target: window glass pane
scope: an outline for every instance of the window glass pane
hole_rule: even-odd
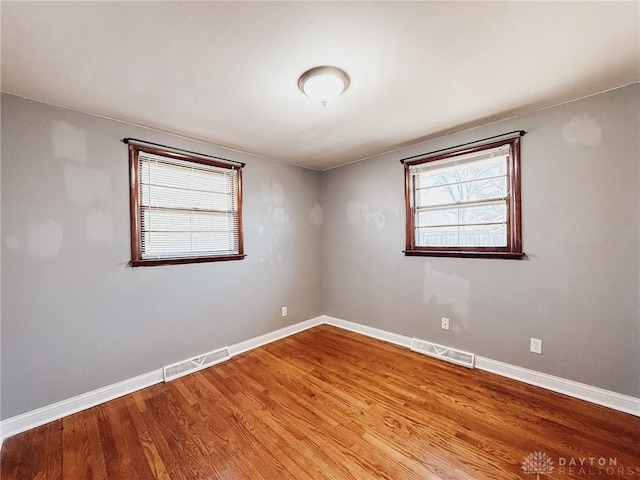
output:
[[[504,200],[493,203],[464,207],[442,208],[435,208],[418,212],[416,226],[420,227],[440,225],[476,224],[483,223],[502,223],[506,222],[507,209],[506,202]]]
[[[459,183],[440,186],[434,186],[417,190],[416,193],[416,206],[441,205],[462,202],[476,201],[481,200],[506,197],[507,193],[507,177],[492,178],[464,181]],[[439,177],[429,177],[431,183]],[[418,176],[421,177],[428,175],[424,172]]]
[[[471,247],[489,246],[502,247],[507,245],[506,227],[505,223],[498,225],[474,226],[421,227],[416,229],[416,244],[420,246],[431,247],[460,247],[464,246]]]
[[[507,153],[498,154],[482,159],[483,155],[481,151],[480,153],[476,155],[481,159],[473,161],[473,156],[464,161],[457,161],[445,160],[431,164],[423,164],[415,169],[419,174],[417,184],[417,188],[422,188],[465,181],[474,180],[499,176],[503,176],[507,174]]]
[[[407,196],[406,220],[407,224],[406,255],[494,256],[504,258],[520,258],[522,253],[520,215],[520,138],[515,136],[441,155],[437,153],[413,157],[405,165]],[[504,136],[517,133],[512,131]]]

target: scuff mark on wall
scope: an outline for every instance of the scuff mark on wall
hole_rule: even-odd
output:
[[[368,202],[363,202],[360,208],[363,220],[367,223],[373,222],[376,227],[378,231],[382,231],[386,224],[386,218],[383,209],[381,208],[373,210]]]
[[[384,198],[384,208],[387,212],[391,213],[398,217],[400,213],[400,202],[398,198],[394,195],[387,193]]]
[[[428,303],[434,300],[440,310],[447,308],[454,312],[460,321],[466,320],[469,314],[468,305],[470,298],[470,285],[469,281],[454,274],[450,274],[433,269],[429,263],[425,263],[425,269],[423,287],[423,302]]]
[[[284,202],[284,191],[281,185],[273,181],[272,186],[272,199],[274,204],[277,205],[282,205]]]
[[[347,219],[348,223],[353,224],[358,224],[360,220],[360,209],[358,203],[354,201],[349,201],[347,207]]]
[[[62,121],[55,121],[51,131],[51,138],[55,157],[61,159],[67,159],[84,164],[88,162],[89,158],[87,151],[86,131]]]
[[[361,213],[362,217],[365,222],[369,223],[371,219],[371,214],[368,202],[363,202],[360,208]]]
[[[11,250],[16,251],[20,250],[21,246],[21,244],[19,238],[15,235],[10,235],[6,237],[4,242],[6,247]]]
[[[582,115],[576,115],[572,117],[570,121],[563,126],[562,133],[564,139],[568,144],[573,145],[584,144],[585,146],[594,147],[600,145],[602,138],[602,131],[596,119],[586,114]]]
[[[378,209],[372,217],[374,223],[378,231],[382,231],[384,228],[386,224],[386,217],[383,210],[382,209]]]
[[[263,203],[267,204],[271,202],[272,198],[271,186],[267,183],[263,182],[261,184],[261,199]]]
[[[275,223],[288,223],[290,219],[289,213],[284,210],[284,208],[280,207],[276,207],[273,212],[273,218]]]
[[[108,200],[111,196],[111,180],[108,173],[87,167],[89,160],[87,148],[86,132],[80,128],[74,126],[63,121],[54,121],[51,133],[52,144],[55,157],[66,160],[63,173],[65,192],[68,199],[83,206],[89,206],[100,200]],[[86,239],[90,242],[111,244],[114,238],[112,217],[110,212],[106,210],[92,210],[87,215],[85,222],[85,229]],[[29,242],[29,251],[38,256],[50,256],[56,254],[52,246],[45,246],[40,239],[44,226],[30,229]],[[60,236],[60,247],[62,242],[62,226],[58,230],[49,224],[45,227],[51,229],[51,233]]]
[[[113,224],[111,215],[109,211],[95,210],[88,214],[86,222],[86,237],[90,242],[103,243],[113,243]]]
[[[323,210],[321,206],[316,202],[309,213],[309,220],[311,224],[317,227],[322,226],[323,222]]]
[[[347,220],[349,224],[357,225],[362,220],[366,223],[372,223],[380,233],[386,226],[388,212],[397,217],[400,212],[399,203],[397,197],[391,194],[386,194],[380,207],[372,207],[370,203],[365,201],[361,203],[354,200],[350,200],[347,205]]]
[[[287,210],[283,206],[285,197],[283,187],[274,181],[271,184],[263,182],[261,185],[261,198],[263,203],[267,204],[267,210],[268,214],[273,215],[273,219],[275,223],[288,223],[290,219],[290,216]]]
[[[260,243],[267,251],[259,256],[259,262],[272,265],[276,262],[281,263],[284,257],[283,252],[276,248],[283,233],[282,225],[289,224],[291,219],[290,214],[285,205],[285,192],[282,186],[276,182],[261,182],[261,199],[266,208],[267,215],[273,220],[273,225],[262,225],[258,227],[258,236],[262,239]]]
[[[56,256],[61,251],[63,240],[63,226],[50,218],[41,223],[30,223],[28,230],[28,235],[27,250],[34,256],[43,258]]]
[[[111,181],[109,176],[104,172],[67,162],[64,169],[64,181],[66,193],[68,198],[73,201],[83,205],[90,205],[95,199],[108,199],[111,194]]]

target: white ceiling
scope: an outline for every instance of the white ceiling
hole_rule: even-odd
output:
[[[61,106],[152,127],[314,169],[324,169],[386,152],[413,142],[635,82],[640,80],[639,2],[587,2],[137,2],[2,2],[2,91]],[[326,64],[342,67],[351,77],[351,87],[338,101],[325,107],[312,103],[297,88],[298,77],[309,68]]]

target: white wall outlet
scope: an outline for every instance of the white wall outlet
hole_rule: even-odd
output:
[[[450,328],[450,319],[446,317],[442,317],[441,320],[441,328],[444,330],[449,330]]]
[[[288,314],[288,310],[287,306],[283,306],[282,309],[282,317],[286,317]]]
[[[530,352],[538,354],[542,354],[542,340],[540,339],[535,338],[531,338],[530,343]]]

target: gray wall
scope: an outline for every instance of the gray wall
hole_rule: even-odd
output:
[[[325,314],[471,351],[483,356],[630,395],[640,396],[639,225],[639,148],[640,88],[637,84],[575,102],[413,146],[397,152],[327,171],[322,174],[322,203],[325,215],[323,230],[323,277]],[[398,159],[517,129],[528,131],[522,142],[523,242],[527,261],[404,256],[403,169]],[[529,337],[543,338],[543,356],[529,353]],[[440,330],[440,317],[451,317],[451,331]]]
[[[128,125],[3,94],[2,105],[2,419],[144,373],[176,361],[283,327],[321,314],[320,173]],[[128,161],[126,145],[119,141],[124,137],[135,137],[246,162],[244,173],[244,215],[246,259],[241,261],[138,268],[126,266],[130,256]],[[288,318],[280,317],[282,305],[288,305]]]
[[[640,86],[635,85],[523,117],[486,126],[321,173],[7,95],[2,95],[2,364],[2,419],[147,372],[178,360],[317,316],[321,313],[468,350],[478,354],[626,394],[640,396],[640,329],[639,148]],[[523,230],[527,261],[404,257],[403,173],[400,158],[515,129],[527,129],[522,148]],[[127,135],[247,162],[244,174],[246,259],[242,261],[130,269],[127,149],[119,140]],[[532,335],[544,340],[543,356],[527,352]],[[452,318],[449,333],[439,329],[441,315]],[[280,317],[280,306],[289,306],[289,317]]]

